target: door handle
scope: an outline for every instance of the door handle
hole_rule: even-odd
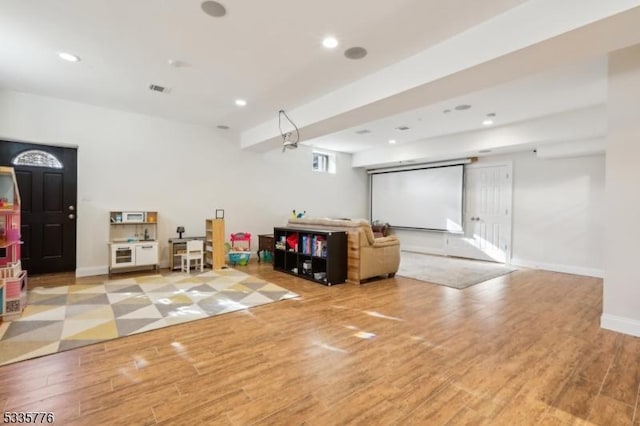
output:
[[[75,215],[72,213],[71,212],[68,216],[68,218],[72,220],[75,219]]]
[[[68,208],[69,211],[74,211],[75,209],[76,208],[72,205],[69,205]]]

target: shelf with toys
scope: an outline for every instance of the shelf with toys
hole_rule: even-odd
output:
[[[158,211],[110,211],[109,216],[109,274],[115,271],[129,270],[130,268],[147,267],[151,266],[157,271],[159,267],[159,245],[157,241],[157,233]]]
[[[250,258],[251,238],[251,234],[247,232],[239,232],[235,233],[230,233],[230,239],[231,243],[228,247],[229,262],[233,265],[239,265],[243,266],[247,265]]]
[[[347,233],[343,231],[331,231],[311,229],[285,228],[278,227],[274,229],[274,253],[273,264],[274,270],[280,271],[326,285],[331,285],[345,282],[347,277]]]

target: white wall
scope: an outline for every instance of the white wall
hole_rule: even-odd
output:
[[[366,176],[363,171],[351,168],[351,156],[337,154],[337,174],[311,172],[311,150],[303,147],[284,153],[273,151],[264,154],[242,151],[234,144],[225,139],[219,131],[200,126],[55,99],[8,91],[0,91],[0,139],[39,143],[74,145],[78,147],[78,211],[77,274],[82,275],[105,273],[107,269],[108,210],[157,210],[159,214],[159,238],[161,245],[161,264],[168,263],[168,238],[176,237],[176,225],[185,225],[187,236],[204,235],[204,219],[213,216],[216,208],[225,208],[226,233],[244,231],[254,234],[271,232],[274,226],[284,225],[293,208],[316,216],[364,217],[366,213]],[[251,244],[257,246],[257,236]]]
[[[188,235],[203,235],[204,219],[213,215],[216,208],[225,208],[227,233],[234,231],[246,231],[255,234],[268,232],[275,226],[284,224],[291,209],[304,210],[314,216],[366,217],[368,202],[366,193],[367,177],[362,170],[352,169],[350,156],[337,154],[337,175],[311,172],[311,151],[306,148],[286,152],[274,151],[263,154],[241,150],[210,128],[14,92],[0,91],[0,138],[55,144],[78,145],[78,269],[80,274],[103,273],[107,265],[108,211],[122,209],[158,210],[162,262],[166,264],[168,257],[166,238],[174,237],[176,225],[185,225]],[[603,264],[604,155],[541,161],[531,151],[507,155],[484,157],[479,161],[492,162],[512,159],[514,175],[513,262],[521,265],[598,276],[602,276]],[[412,231],[396,231],[403,248],[440,254],[444,253],[443,233]]]
[[[593,276],[603,276],[604,207],[605,157],[601,155],[556,159],[538,159],[532,151],[506,155],[482,157],[479,161],[488,163],[513,161],[513,206],[512,263],[523,266]],[[400,238],[403,249],[439,254],[445,254],[444,235],[436,232],[399,230],[393,232]]]
[[[640,44],[633,47],[612,53],[609,57],[609,91],[608,114],[609,124],[606,185],[607,223],[605,246],[606,252],[606,275],[604,281],[602,327],[634,335],[640,337],[640,280],[638,271],[640,231],[638,224],[640,217],[640,167],[638,163],[640,156],[640,68]]]
[[[431,254],[444,255],[445,251],[444,241],[445,233],[433,231],[426,231],[400,230],[392,229],[392,234],[397,236],[401,243],[401,250],[405,250]]]
[[[555,159],[538,159],[532,151],[513,155],[513,246],[512,263],[524,266],[585,275],[602,277],[604,268],[604,212],[605,156],[601,155]]]

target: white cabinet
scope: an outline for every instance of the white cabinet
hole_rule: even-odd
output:
[[[111,247],[110,268],[127,267],[135,266],[135,244],[110,244]]]
[[[111,269],[142,266],[157,266],[159,262],[158,257],[159,252],[158,247],[158,242],[138,242],[134,243],[110,243],[110,250],[111,255],[110,262],[110,273]]]
[[[109,238],[109,275],[114,269],[152,266],[157,270],[159,266],[159,245],[157,241],[157,225],[158,213],[154,211],[110,211],[109,216],[110,227]]]
[[[158,264],[158,242],[147,242],[145,243],[139,243],[135,244],[135,262],[136,266],[153,265]]]

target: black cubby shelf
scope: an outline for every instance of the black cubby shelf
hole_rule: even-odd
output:
[[[275,247],[273,265],[274,270],[290,274],[329,286],[346,282],[347,276],[347,231],[330,231],[324,230],[277,227],[274,230],[274,243]]]

